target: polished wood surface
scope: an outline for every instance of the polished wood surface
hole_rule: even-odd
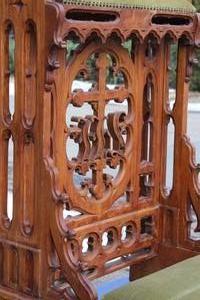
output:
[[[97,299],[97,294],[92,284],[92,280],[130,265],[130,279],[138,278],[187,258],[198,254],[200,249],[199,240],[191,237],[190,232],[193,214],[198,218],[196,231],[200,231],[200,188],[198,180],[199,168],[193,161],[194,151],[186,135],[188,91],[193,64],[195,60],[194,50],[199,44],[199,15],[182,13],[141,10],[75,7],[66,5],[59,1],[1,0],[0,5],[0,47],[1,51],[0,86],[0,239],[0,298],[5,299]],[[168,126],[170,119],[175,124],[174,171],[172,191],[166,190],[166,167]],[[172,44],[178,44],[177,83],[176,101],[172,110],[169,104],[169,57]],[[15,41],[15,110],[12,117],[9,102],[10,69],[9,64],[9,32],[13,29]],[[12,220],[8,215],[8,147],[10,138],[14,144],[14,203]],[[78,88],[74,86],[76,80],[85,86]],[[70,41],[78,47],[71,51]],[[124,45],[125,40],[131,45],[128,50]],[[73,143],[73,154],[68,150]],[[110,84],[110,77],[116,85]]]

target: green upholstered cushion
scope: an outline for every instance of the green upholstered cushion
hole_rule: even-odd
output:
[[[64,0],[63,2],[67,4],[80,5],[92,6],[101,7],[110,7],[117,8],[115,7],[126,8],[132,8],[149,9],[153,9],[175,11],[190,12],[194,12],[196,11],[194,7],[189,0]]]
[[[111,293],[106,295],[102,300],[200,300],[200,255],[195,257],[187,260],[143,278],[135,281],[122,288]]]

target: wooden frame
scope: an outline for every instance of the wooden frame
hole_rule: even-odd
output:
[[[2,64],[0,70],[0,163],[0,295],[4,299],[97,299],[91,280],[130,265],[130,279],[139,277],[198,254],[200,247],[199,241],[192,240],[189,233],[191,206],[197,218],[197,231],[199,231],[200,213],[199,207],[200,191],[198,176],[200,169],[194,162],[194,151],[186,135],[188,91],[194,57],[194,48],[199,45],[199,14],[193,14],[144,10],[74,7],[58,1],[2,0],[0,4],[0,44]],[[168,193],[165,187],[166,176],[167,130],[170,119],[174,121],[175,133],[173,189]],[[170,46],[174,43],[178,45],[177,90],[175,105],[171,110],[168,99],[169,61]],[[9,102],[9,90],[10,76],[8,52],[10,31],[14,32],[15,42],[15,113],[11,116]],[[8,216],[8,144],[12,137],[14,145],[14,205],[12,220]],[[180,26],[152,23],[152,18],[158,16],[188,21]],[[93,82],[86,91],[72,87],[76,78]],[[79,146],[77,154],[72,159],[65,152],[69,141]],[[79,8],[86,12],[85,18],[93,18],[91,22],[80,19]],[[116,89],[109,85],[108,74],[118,83]],[[77,50],[71,51],[69,47],[70,40],[77,44]],[[127,39],[131,46],[130,52],[122,45]],[[90,114],[84,114],[84,105],[90,108]],[[72,106],[77,115],[71,116],[69,112]],[[108,111],[110,104],[117,109],[113,112]],[[73,213],[77,215],[69,217]]]

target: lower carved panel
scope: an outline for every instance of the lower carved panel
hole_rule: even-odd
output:
[[[39,250],[22,245],[15,242],[10,241],[6,241],[0,240],[0,264],[1,268],[0,281],[0,295],[7,297],[4,299],[15,299],[13,295],[15,294],[20,296],[17,299],[28,299],[31,297],[30,299],[34,299],[34,297],[39,297],[38,284],[39,286],[39,273],[38,271],[39,267],[38,265],[40,253]]]

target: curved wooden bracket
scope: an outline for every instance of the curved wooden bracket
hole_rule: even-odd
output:
[[[187,178],[188,178],[187,182],[183,183],[188,186],[188,195],[190,199],[191,203],[192,206],[196,214],[197,218],[197,226],[195,230],[195,231],[200,232],[200,187],[198,181],[199,181],[198,177],[198,173],[200,169],[199,166],[194,163],[195,155],[195,150],[187,136],[183,136],[183,147],[185,147],[185,153],[187,153],[184,158],[184,162],[187,166],[187,170],[188,174]]]

